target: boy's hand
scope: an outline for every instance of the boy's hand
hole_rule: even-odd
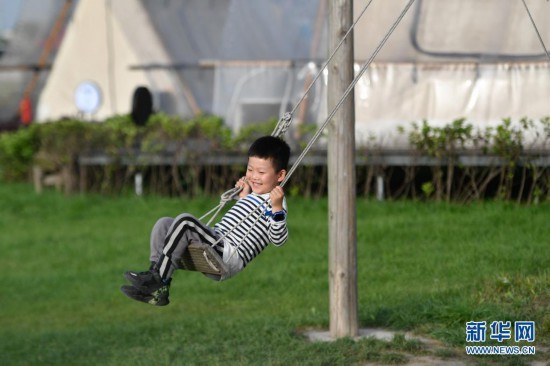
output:
[[[278,212],[283,210],[283,204],[284,192],[282,187],[278,186],[277,186],[270,192],[270,196],[272,208],[273,212]]]
[[[247,181],[246,182],[246,177],[243,176],[243,177],[238,180],[235,185],[235,187],[240,187],[243,189],[242,190],[239,194],[239,199],[242,198],[246,197],[247,195],[251,193],[251,188]]]

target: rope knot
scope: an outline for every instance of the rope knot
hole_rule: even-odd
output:
[[[285,134],[289,127],[292,122],[292,113],[290,112],[285,112],[278,122],[272,134],[272,136],[281,138]]]

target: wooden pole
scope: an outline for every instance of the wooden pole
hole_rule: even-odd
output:
[[[356,215],[355,201],[356,195],[355,160],[355,127],[354,96],[352,91],[333,118],[329,125],[328,153],[329,189],[329,262],[330,320],[330,333],[332,338],[353,337],[358,335],[357,312]],[[354,62],[353,33],[352,31],[334,58],[329,68],[328,81],[328,111],[333,110],[354,78]],[[329,50],[333,50],[353,23],[353,0],[330,0],[329,5]]]

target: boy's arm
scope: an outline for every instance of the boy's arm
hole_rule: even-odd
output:
[[[284,217],[281,219],[277,218],[277,214],[270,217],[269,236],[271,242],[276,246],[281,246],[287,241],[288,237],[288,232],[286,216],[286,211],[284,211]]]
[[[283,206],[284,192],[281,186],[276,186],[270,193],[271,204],[273,213],[283,211]]]
[[[270,240],[274,245],[279,246],[283,245],[286,241],[288,237],[287,220],[287,212],[284,208],[284,193],[283,189],[279,185],[272,190],[270,194],[272,210],[273,215],[270,217],[270,221],[269,234]]]

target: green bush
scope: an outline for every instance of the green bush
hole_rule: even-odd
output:
[[[34,125],[37,132],[39,143],[38,145],[39,149],[38,154],[39,164],[46,164],[50,163],[56,165],[70,164],[79,153],[87,149],[90,144],[89,142],[93,135],[93,124],[71,119],[66,119],[60,121]]]
[[[271,134],[277,125],[278,119],[271,119],[267,121],[255,123],[241,128],[234,140],[233,145],[234,146],[241,149],[247,149],[250,142],[257,138],[262,136]]]
[[[207,142],[210,148],[227,149],[234,145],[230,129],[225,126],[221,118],[214,116],[200,116],[186,120],[179,117],[159,113],[151,116],[145,127],[136,126],[129,115],[119,115],[108,118],[102,123],[96,123],[74,119],[66,119],[31,125],[27,128],[22,128],[14,132],[6,132],[0,135],[0,168],[1,178],[7,181],[22,180],[27,177],[33,164],[37,164],[48,170],[59,166],[73,163],[79,155],[99,151],[113,157],[117,157],[132,150],[150,152],[157,152],[169,149],[172,145],[181,146],[188,139],[201,139]]]
[[[540,154],[546,154],[550,140],[550,116],[536,121],[524,118],[515,124],[510,118],[504,119],[498,126],[476,129],[462,117],[442,127],[432,126],[425,120],[420,124],[415,122],[411,123],[412,128],[408,133],[409,144],[421,155],[435,158],[437,163],[431,167],[432,180],[421,187],[425,197],[429,197],[434,192],[436,201],[445,197],[448,202],[456,196],[464,200],[481,198],[489,185],[498,179],[497,197],[509,201],[514,193],[519,201],[525,199],[529,201],[540,200],[540,196],[549,189],[544,181],[548,177],[541,168],[534,165],[528,159],[537,158],[536,154],[527,158],[524,154],[528,148],[542,149]],[[501,159],[492,166],[485,167],[481,174],[478,167],[464,167],[457,163],[459,154],[469,149],[476,149],[482,154]],[[406,134],[406,129],[400,126],[399,131]],[[531,145],[526,147],[528,134]],[[532,176],[529,186],[527,176]]]
[[[27,127],[14,132],[0,134],[0,178],[5,181],[19,181],[27,177],[34,157],[38,150],[39,140],[35,126]]]
[[[14,132],[0,134],[0,179],[7,181],[23,180],[28,177],[34,163],[49,171],[64,168],[76,177],[76,161],[80,156],[102,154],[107,157],[107,165],[98,166],[86,179],[103,192],[116,192],[129,185],[135,172],[139,170],[146,175],[152,191],[163,194],[188,194],[217,192],[224,183],[238,174],[237,167],[219,167],[190,164],[183,166],[181,162],[196,162],[202,154],[243,154],[252,140],[259,136],[272,133],[277,123],[276,119],[243,127],[234,135],[219,116],[201,115],[189,119],[158,113],[151,116],[145,126],[137,126],[128,114],[112,116],[101,123],[70,119],[32,125]],[[402,133],[408,133],[409,144],[417,155],[429,157],[437,163],[430,166],[428,176],[416,175],[422,167],[416,166],[401,167],[407,176],[398,188],[393,181],[395,196],[464,202],[487,197],[488,190],[494,190],[495,180],[498,187],[496,196],[507,201],[515,197],[519,201],[540,202],[545,200],[550,190],[548,168],[532,163],[530,159],[545,156],[550,140],[550,116],[537,121],[525,118],[516,123],[506,118],[498,126],[476,129],[462,117],[443,126],[434,126],[425,121],[412,123],[412,130],[398,129]],[[308,166],[297,171],[293,179],[295,186],[288,186],[289,192],[322,195],[326,190],[326,166]],[[461,166],[459,158],[464,151],[473,150],[499,159],[493,166],[473,167]],[[392,169],[384,166],[367,166],[364,182],[357,182],[368,196],[374,175]],[[314,123],[297,126],[300,141],[292,141],[300,147],[310,139]],[[151,164],[151,156],[157,154],[165,159],[157,165]],[[534,147],[542,148],[539,155],[525,154]],[[366,153],[375,153],[375,149],[368,147]],[[207,186],[203,192],[201,187],[205,181]],[[526,141],[533,141],[530,147]]]
[[[209,148],[220,149],[231,147],[231,130],[225,125],[220,117],[214,116],[201,115],[192,119],[185,120],[177,116],[171,116],[161,113],[159,113],[151,116],[144,130],[140,146],[143,151],[154,152],[165,150],[171,146],[177,150],[181,149],[187,140],[191,139],[207,141]]]

